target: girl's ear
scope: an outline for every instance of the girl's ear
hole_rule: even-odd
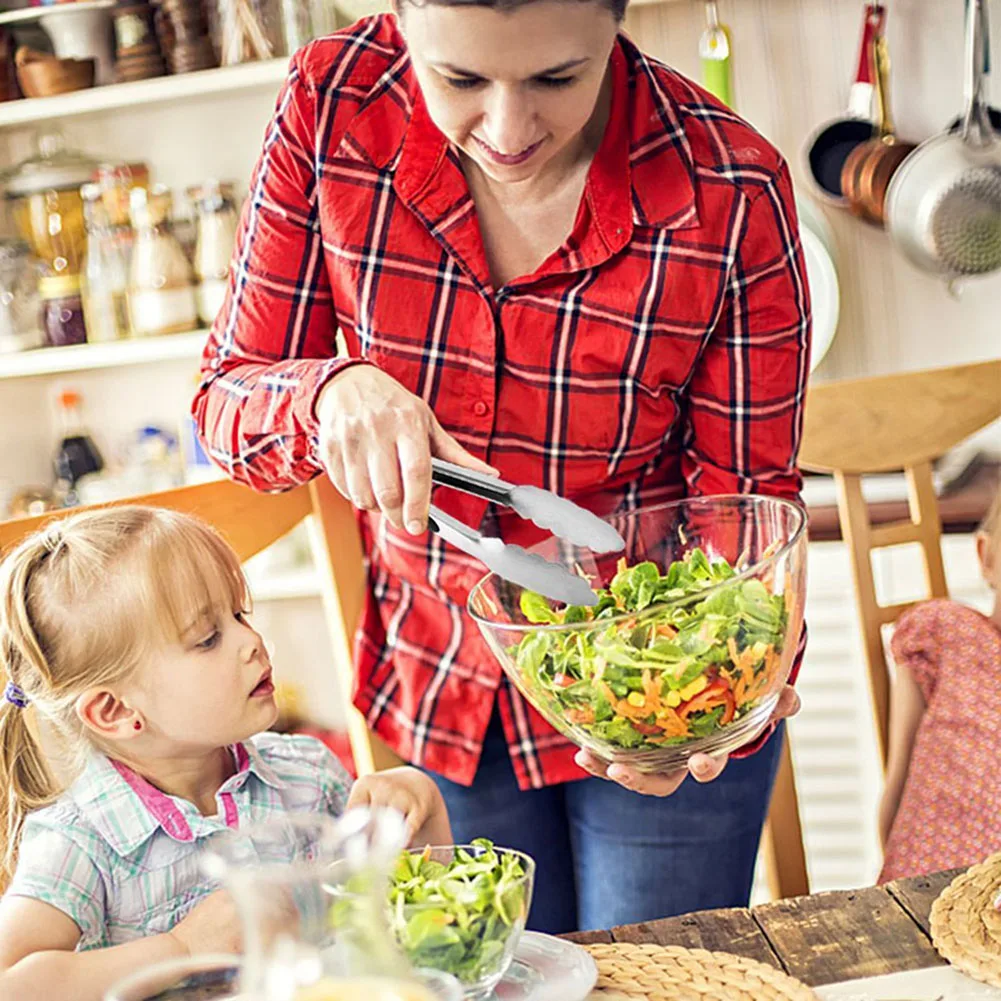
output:
[[[124,702],[113,692],[107,689],[95,688],[81,695],[77,700],[75,708],[78,717],[85,727],[95,735],[105,741],[117,741],[134,739],[144,730],[144,722],[139,713]]]

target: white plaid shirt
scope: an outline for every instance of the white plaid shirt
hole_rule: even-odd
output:
[[[7,894],[42,900],[68,915],[82,930],[78,950],[106,947],[170,930],[204,897],[218,887],[200,873],[199,854],[207,839],[229,828],[264,822],[289,813],[325,813],[339,816],[345,809],[351,779],[332,753],[315,738],[264,733],[232,748],[237,770],[217,791],[218,815],[204,817],[190,801],[166,795],[126,767],[99,754],[93,755],[81,777],[52,805],[30,814],[25,824],[16,872]]]

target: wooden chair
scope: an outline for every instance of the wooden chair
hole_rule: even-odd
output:
[[[264,549],[311,515],[313,551],[323,585],[323,596],[338,679],[348,710],[349,737],[356,769],[360,775],[401,763],[395,753],[367,728],[364,718],[349,704],[353,682],[352,637],[361,612],[365,584],[360,540],[353,510],[324,476],[305,486],[282,494],[260,494],[226,480],[221,480],[113,502],[149,504],[195,514],[221,531],[243,562]],[[772,894],[777,898],[809,892],[792,768],[787,744],[781,761],[764,842]],[[0,552],[46,523],[68,512],[55,512],[36,517],[0,522]]]
[[[356,768],[360,775],[399,763],[399,759],[378,737],[370,733],[361,714],[349,704],[353,681],[352,638],[361,612],[365,583],[360,539],[353,510],[324,476],[298,489],[278,494],[261,494],[225,479],[117,501],[102,507],[132,503],[149,504],[197,515],[222,533],[243,562],[263,550],[311,515],[310,533],[314,557],[321,576],[324,604],[338,681],[348,710],[348,730]],[[53,519],[71,512],[54,512],[35,517],[0,522],[0,552]]]
[[[812,386],[807,399],[800,463],[804,469],[833,474],[837,485],[839,519],[843,537],[849,550],[880,753],[885,769],[888,749],[890,677],[884,651],[882,626],[893,623],[913,602],[880,605],[876,593],[871,556],[874,550],[913,542],[921,546],[927,597],[946,597],[948,593],[941,550],[941,522],[933,481],[933,462],[980,429],[1001,417],[1001,359],[979,363]],[[906,475],[910,519],[888,524],[872,525],[862,491],[862,475],[902,470]]]

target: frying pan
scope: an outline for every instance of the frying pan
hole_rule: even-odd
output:
[[[805,146],[805,176],[813,182],[814,194],[830,203],[845,206],[847,202],[841,187],[841,174],[844,163],[853,148],[871,138],[873,133],[871,110],[873,88],[870,52],[874,38],[883,31],[885,20],[885,7],[878,3],[867,3],[864,10],[864,21],[855,80],[850,89],[847,113],[820,126],[809,137]]]
[[[986,274],[1001,269],[1001,143],[992,128],[983,99],[983,59],[987,25],[986,0],[975,0],[967,25],[965,63],[967,105],[960,133],[946,130],[921,144],[905,161],[890,181],[886,202],[887,225],[893,242],[916,266],[952,281],[962,276]]]
[[[842,170],[842,189],[853,213],[868,222],[882,226],[884,222],[884,199],[891,178],[908,154],[916,148],[915,144],[900,141],[896,136],[890,107],[889,64],[887,37],[882,34],[875,39],[873,47],[874,64],[879,112],[878,134],[851,150]]]

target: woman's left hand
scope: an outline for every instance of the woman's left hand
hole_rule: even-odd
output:
[[[705,783],[715,780],[721,774],[729,759],[729,754],[714,756],[703,754],[694,754],[689,760],[687,769],[666,773],[643,773],[618,763],[609,764],[589,751],[582,748],[574,758],[577,764],[592,775],[615,782],[630,790],[646,795],[664,797],[673,794],[690,773],[696,781]],[[801,705],[799,697],[793,687],[787,685],[783,690],[771,718],[772,723],[798,714]]]

